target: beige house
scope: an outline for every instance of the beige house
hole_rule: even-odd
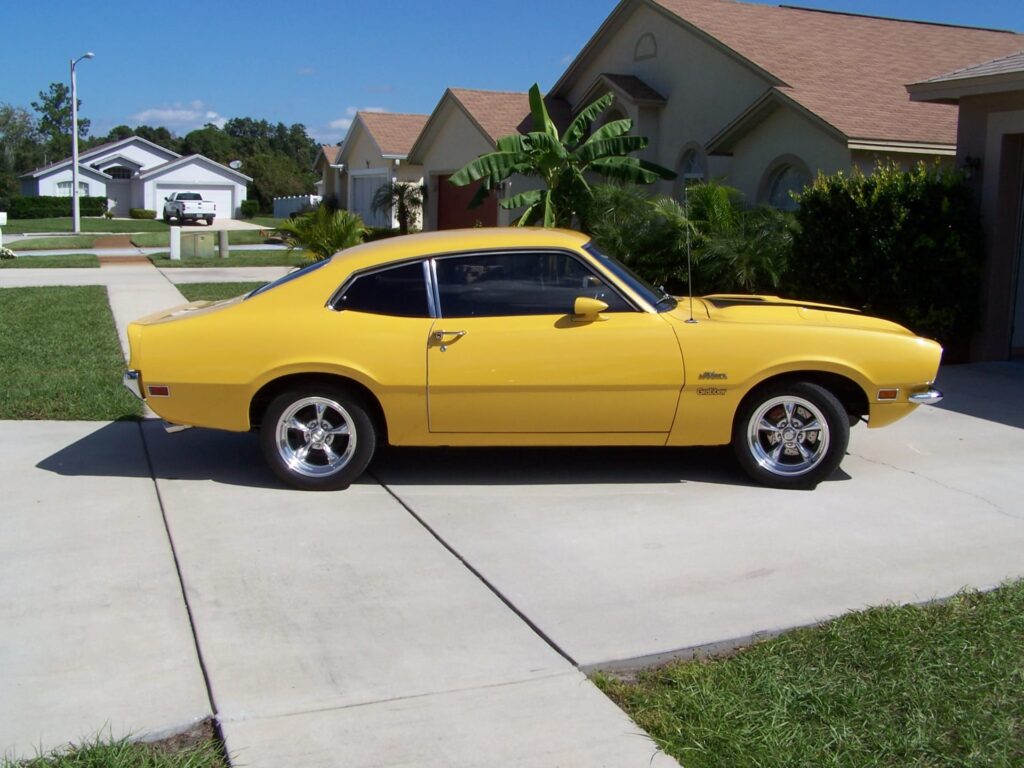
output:
[[[431,114],[410,153],[410,161],[423,167],[427,193],[424,228],[432,230],[479,226],[508,226],[515,214],[499,207],[498,199],[529,189],[522,179],[513,178],[477,208],[468,208],[478,186],[457,187],[448,183],[449,176],[480,155],[495,151],[497,140],[503,136],[529,130],[529,107],[528,94],[524,92],[507,92],[448,88]]]
[[[337,159],[342,149],[341,145],[321,145],[321,150],[314,163],[313,170],[321,176],[320,180],[315,183],[315,192],[331,205],[343,208],[344,193],[341,166],[337,164]]]
[[[368,226],[383,227],[397,226],[393,214],[373,210],[372,202],[377,191],[383,185],[394,181],[421,184],[423,177],[422,167],[408,161],[410,149],[427,121],[427,115],[372,112],[359,111],[356,115],[331,169],[338,172],[336,193],[339,206],[359,214]],[[327,181],[325,176],[325,195],[327,190]]]
[[[646,158],[677,171],[676,192],[685,179],[719,178],[743,191],[748,201],[791,207],[790,191],[802,188],[819,170],[828,173],[857,166],[869,171],[879,158],[891,158],[904,165],[922,159],[954,157],[956,140],[956,110],[944,105],[908,101],[904,84],[1024,48],[1024,36],[1013,33],[720,0],[622,0],[551,90],[549,96],[567,101],[575,112],[609,89],[616,95],[615,109],[634,120],[636,131],[652,140]],[[666,181],[661,191],[673,189]]]
[[[976,359],[1003,360],[1009,357],[1024,358],[1024,50],[1014,54],[908,85],[911,99],[916,103],[959,105],[957,164],[966,171],[981,203],[987,254],[982,290],[982,325],[971,355]]]

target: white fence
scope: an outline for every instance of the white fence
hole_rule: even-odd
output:
[[[273,199],[273,214],[275,218],[284,218],[290,216],[291,214],[315,207],[321,203],[322,197],[318,195],[301,195],[297,196],[279,197]]]

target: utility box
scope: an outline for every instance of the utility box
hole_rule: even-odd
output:
[[[213,233],[183,233],[181,235],[181,254],[182,258],[214,258],[216,251],[216,235]]]

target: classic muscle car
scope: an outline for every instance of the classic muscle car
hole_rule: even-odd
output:
[[[882,427],[941,397],[933,388],[942,348],[896,324],[844,308],[769,296],[714,295],[681,300],[649,285],[577,233],[563,230],[499,228],[418,234],[355,247],[291,273],[242,297],[222,302],[194,302],[137,320],[128,327],[131,357],[124,383],[169,423],[237,431],[258,429],[267,463],[284,482],[303,489],[340,489],[361,475],[381,442],[402,446],[732,445],[740,465],[757,481],[776,487],[812,487],[835,471],[847,449],[851,425],[865,419],[869,428]]]

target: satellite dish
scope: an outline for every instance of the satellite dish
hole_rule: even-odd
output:
[[[238,160],[234,160],[229,163],[229,168],[236,170],[242,168],[242,161]]]

